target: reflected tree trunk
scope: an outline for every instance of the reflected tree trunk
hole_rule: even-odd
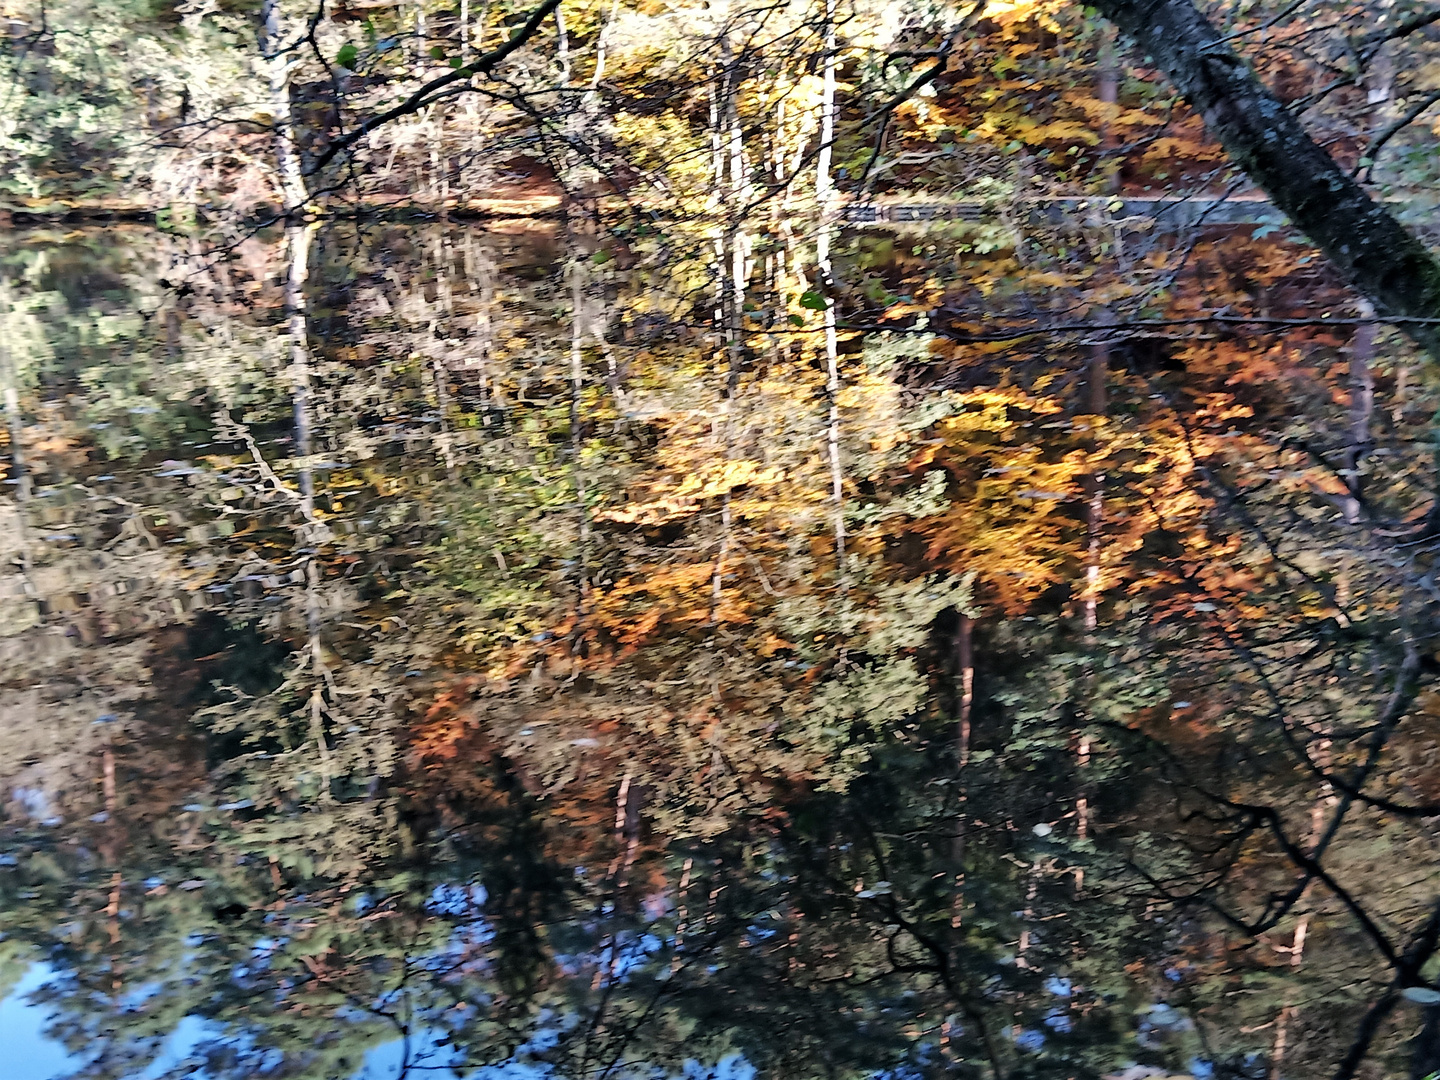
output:
[[[459,477],[459,459],[457,454],[451,416],[453,405],[450,389],[450,373],[446,358],[454,352],[451,348],[441,349],[437,348],[432,351],[430,367],[434,390],[439,429],[437,442],[448,477],[453,480]],[[447,326],[454,313],[454,292],[451,281],[452,249],[445,230],[437,232],[433,252],[437,289],[436,303],[438,310],[430,325],[430,339],[434,342],[440,335],[443,320]]]
[[[583,399],[585,380],[583,347],[587,326],[586,282],[582,254],[575,249],[575,239],[572,235],[572,254],[569,268],[571,319],[569,354],[569,413],[571,468],[576,502],[577,580],[575,619],[575,640],[579,642],[588,601],[590,530],[587,484],[584,467]]]
[[[742,75],[726,30],[720,40],[721,67],[712,85],[711,113],[712,133],[712,166],[717,196],[715,203],[716,228],[715,251],[717,290],[715,314],[722,341],[726,373],[722,391],[718,424],[723,460],[729,461],[734,441],[734,404],[743,362],[743,312],[748,275],[748,237],[744,230],[742,213],[750,195],[738,101]],[[733,509],[731,492],[728,485],[721,496],[720,533],[712,578],[710,622],[717,621],[722,600],[724,575],[732,541]]]
[[[290,379],[292,388],[295,453],[300,462],[298,471],[302,511],[308,528],[315,523],[314,505],[312,403],[311,359],[308,344],[308,312],[305,292],[310,272],[309,262],[314,235],[319,225],[302,225],[291,226],[286,232],[287,270],[285,293],[289,347]]]
[[[106,817],[105,838],[101,846],[101,853],[107,865],[117,868],[112,872],[110,890],[105,910],[107,934],[112,945],[118,945],[121,939],[119,913],[120,913],[124,875],[119,867],[119,834],[116,813],[118,809],[118,795],[112,730],[107,726],[102,756],[102,787]],[[113,976],[112,988],[118,990],[121,986],[119,959],[112,958],[111,964]]]
[[[289,372],[293,402],[293,448],[298,464],[299,508],[302,520],[297,535],[300,545],[311,552],[304,557],[308,660],[314,680],[308,699],[309,739],[315,743],[320,775],[319,796],[321,803],[331,803],[332,760],[324,721],[331,705],[326,694],[330,681],[322,635],[321,572],[313,549],[327,537],[330,530],[317,518],[315,506],[312,378],[306,291],[310,276],[310,260],[318,222],[305,223],[302,216],[309,200],[295,134],[290,95],[291,56],[285,52],[280,0],[263,0],[261,45],[269,80],[276,166],[286,219],[285,248],[287,261],[284,296],[287,317]]]
[[[1098,626],[1098,603],[1101,587],[1102,533],[1104,521],[1104,474],[1096,472],[1086,476],[1084,482],[1087,489],[1085,575],[1083,587],[1083,623],[1089,648],[1095,649]],[[1107,408],[1107,384],[1110,349],[1109,342],[1102,341],[1092,346],[1089,360],[1086,410],[1097,423],[1104,418]],[[1075,800],[1076,836],[1078,840],[1089,840],[1091,828],[1091,808],[1086,777],[1090,765],[1092,744],[1088,733],[1082,729],[1076,736],[1076,766],[1080,790]],[[1086,721],[1084,699],[1094,694],[1094,665],[1087,661],[1084,669],[1081,720]],[[1084,888],[1084,867],[1076,866],[1073,872],[1077,894]],[[1092,436],[1091,453],[1098,453],[1099,447]]]
[[[1375,387],[1372,369],[1375,357],[1376,327],[1373,323],[1357,326],[1351,342],[1349,366],[1350,398],[1350,422],[1349,443],[1345,453],[1342,474],[1349,491],[1343,508],[1347,523],[1356,524],[1360,520],[1364,490],[1361,468],[1374,444],[1371,429],[1375,400]],[[1359,304],[1362,317],[1374,317],[1374,306],[1363,300]]]
[[[1271,1080],[1280,1080],[1284,1062],[1289,1046],[1291,1027],[1299,1011],[1296,990],[1291,990],[1287,994],[1281,1010],[1276,1019],[1276,1032],[1271,1054],[1270,1069]],[[1335,799],[1334,790],[1327,784],[1322,783],[1318,799],[1312,804],[1309,829],[1305,842],[1311,852],[1319,852],[1325,833],[1325,805]],[[1302,911],[1298,917],[1291,938],[1291,944],[1279,950],[1287,953],[1292,974],[1297,975],[1303,963],[1311,919],[1310,911]],[[1317,746],[1317,764],[1327,771],[1331,766],[1328,740]],[[1297,899],[1297,903],[1303,903],[1312,890],[1308,884]]]
[[[321,570],[314,548],[329,538],[330,530],[316,515],[314,474],[313,393],[305,290],[309,279],[310,256],[318,224],[299,224],[287,229],[288,270],[286,288],[294,427],[293,445],[298,462],[299,508],[302,519],[297,538],[305,550],[306,616],[308,657],[314,680],[308,700],[309,736],[316,746],[320,776],[320,801],[325,804],[332,802],[331,785],[334,776],[325,720],[335,704],[333,693],[327,695],[331,680],[323,639],[324,615],[321,594]]]
[[[1095,647],[1095,633],[1098,628],[1098,602],[1101,588],[1102,534],[1104,519],[1104,474],[1092,471],[1083,481],[1087,490],[1085,576],[1083,588],[1083,623],[1090,649]],[[1112,151],[1116,143],[1110,114],[1118,105],[1119,71],[1113,31],[1106,27],[1101,40],[1096,90],[1098,99],[1107,109],[1101,124],[1101,146]],[[1085,411],[1098,422],[1105,417],[1108,406],[1108,371],[1111,358],[1110,341],[1102,339],[1091,346],[1086,379]],[[1076,737],[1076,764],[1080,790],[1075,802],[1076,837],[1082,841],[1090,838],[1091,806],[1085,777],[1091,760],[1091,738],[1083,729]],[[1120,187],[1118,162],[1106,162],[1104,189],[1107,194],[1119,193]],[[1076,866],[1073,872],[1077,895],[1084,887],[1084,867]],[[1086,694],[1092,693],[1093,667],[1087,663],[1085,672]],[[1102,323],[1110,321],[1109,313],[1102,308],[1097,314]],[[1092,436],[1091,453],[1099,452],[1097,440]]]
[[[564,149],[560,182],[566,194],[566,234],[570,319],[568,353],[570,471],[575,497],[576,537],[574,629],[571,636],[574,648],[581,649],[588,598],[590,533],[587,481],[583,458],[585,449],[583,403],[586,380],[584,350],[591,320],[588,297],[586,263],[588,255],[597,249],[600,230],[599,209],[592,195],[598,178],[581,149],[589,146],[589,106],[603,68],[603,29],[597,47],[595,79],[578,107],[569,111],[564,122]],[[568,90],[573,86],[575,60],[563,11],[559,9],[555,13],[562,87]]]
[[[958,928],[963,920],[966,873],[965,867],[968,818],[967,772],[971,753],[971,722],[974,693],[974,618],[962,612],[959,616],[955,642],[956,694],[956,740],[958,793],[952,856],[955,866],[955,884],[951,918],[952,927]]]
[[[3,380],[6,417],[10,444],[10,480],[15,493],[16,513],[15,517],[21,556],[21,573],[28,576],[32,568],[33,558],[25,509],[30,497],[31,481],[27,471],[23,447],[23,415],[20,407],[18,377],[14,355],[9,344],[9,324],[12,305],[8,283],[0,283],[0,376]]]

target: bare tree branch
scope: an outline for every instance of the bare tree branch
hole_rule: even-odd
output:
[[[337,157],[378,128],[398,118],[420,112],[448,88],[467,80],[476,74],[487,73],[530,40],[546,18],[559,8],[561,0],[545,0],[505,43],[468,65],[439,76],[420,87],[403,102],[371,118],[330,144],[315,160],[308,171],[312,175],[321,171]]]
[[[1368,159],[1369,163],[1365,168],[1367,181],[1375,166],[1375,162],[1384,146],[1396,135],[1415,121],[1425,110],[1440,100],[1440,89],[1424,96],[1419,103],[1380,132],[1370,144],[1361,161]],[[1351,176],[1358,175],[1362,165],[1357,165]]]
[[[1413,16],[1409,19],[1386,31],[1378,31],[1366,36],[1364,40],[1365,46],[1361,51],[1362,59],[1369,61],[1382,45],[1389,41],[1405,37],[1440,20],[1440,7],[1434,7]]]
[[[1180,90],[1230,157],[1318,247],[1335,267],[1385,315],[1430,319],[1440,314],[1440,265],[1425,246],[1369,194],[1315,141],[1190,0],[1097,0],[1096,7],[1150,56]],[[1412,323],[1407,332],[1440,362],[1440,331]]]

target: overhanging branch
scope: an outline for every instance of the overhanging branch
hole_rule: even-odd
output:
[[[465,81],[477,74],[487,73],[534,37],[542,22],[560,7],[561,0],[545,0],[505,43],[471,63],[433,79],[422,86],[401,103],[371,118],[333,142],[315,160],[307,172],[312,175],[322,170],[336,158],[378,128],[394,120],[423,110],[447,89]]]
[[[1097,9],[1154,59],[1223,146],[1232,162],[1249,176],[1338,269],[1383,315],[1425,319],[1440,317],[1440,265],[1424,245],[1381,206],[1308,134],[1300,122],[1266,87],[1190,0],[1095,0]],[[1440,333],[1429,323],[1409,323],[1406,332],[1440,362]]]

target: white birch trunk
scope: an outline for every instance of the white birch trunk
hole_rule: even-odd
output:
[[[831,246],[838,202],[831,176],[835,133],[836,59],[835,0],[824,0],[823,45],[824,50],[816,179],[818,225],[817,242],[817,286],[825,297],[823,334],[826,361],[828,409],[827,436],[827,454],[829,461],[837,578],[843,588],[846,580],[845,567],[844,473],[841,457],[840,379],[835,305],[832,293],[833,270],[831,260]]]
[[[274,144],[279,188],[287,217],[303,208],[309,198],[295,136],[290,94],[291,55],[279,51],[284,48],[283,21],[279,0],[264,0],[262,11],[261,48],[269,84],[270,106],[274,127]]]

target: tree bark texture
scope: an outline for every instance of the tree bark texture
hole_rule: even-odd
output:
[[[1375,307],[1378,315],[1401,319],[1440,319],[1440,264],[1425,246],[1370,196],[1307,132],[1190,0],[1095,0],[1095,7],[1152,58],[1203,119],[1210,133],[1218,139],[1235,165],[1242,169]],[[1440,325],[1400,324],[1436,360],[1440,360]]]

